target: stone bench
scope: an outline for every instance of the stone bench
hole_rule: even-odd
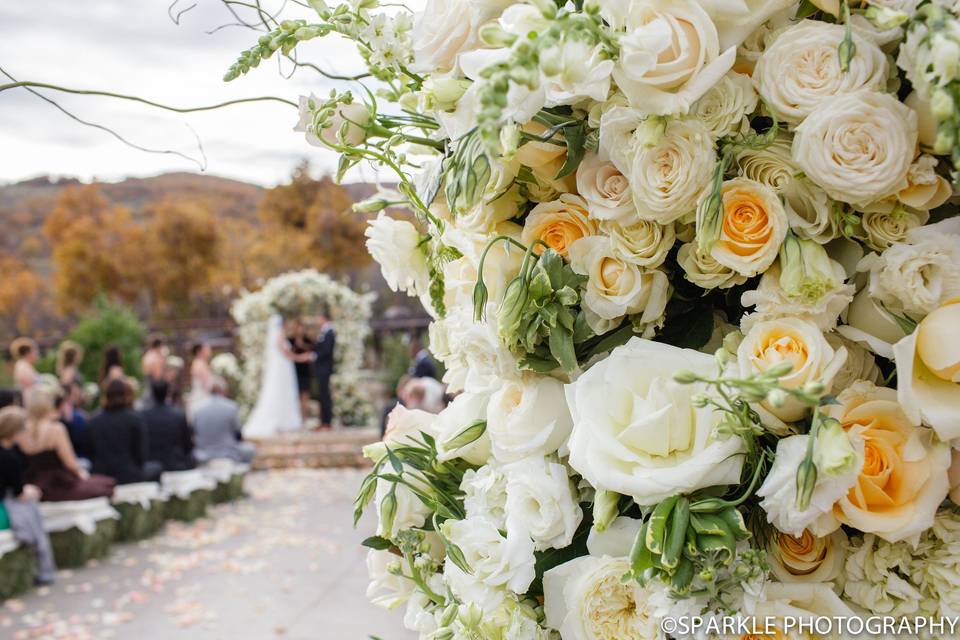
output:
[[[35,559],[32,551],[15,538],[11,530],[0,530],[0,601],[22,593],[30,589],[34,585],[35,567]]]
[[[169,472],[163,473],[160,481],[163,493],[166,497],[165,516],[169,519],[190,522],[205,516],[212,499],[213,493],[217,483],[205,475],[201,469],[187,471]]]
[[[152,535],[161,529],[165,520],[166,498],[163,494],[160,484],[156,482],[144,482],[117,486],[111,502],[120,515],[116,530],[115,540],[124,542],[142,540]]]
[[[206,477],[217,483],[213,491],[212,498],[213,503],[223,503],[238,500],[244,496],[244,480],[251,466],[225,458],[212,460],[200,468]]]
[[[82,566],[92,559],[101,558],[108,554],[115,535],[120,514],[112,507],[107,497],[78,501],[56,502],[41,502],[39,506],[45,528],[49,535],[58,567],[65,568]]]

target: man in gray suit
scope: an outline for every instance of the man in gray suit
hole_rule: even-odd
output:
[[[251,462],[255,454],[255,448],[252,444],[239,441],[241,428],[238,405],[227,397],[227,383],[221,378],[215,378],[212,385],[212,397],[194,412],[193,423],[195,434],[194,456],[200,463],[219,458],[228,458],[238,462],[247,463]]]

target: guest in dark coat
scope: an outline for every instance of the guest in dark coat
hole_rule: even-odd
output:
[[[143,420],[133,409],[133,390],[124,379],[114,379],[107,382],[104,393],[105,400],[103,411],[91,419],[88,429],[92,448],[93,473],[114,477],[119,485],[157,480],[162,472],[162,464],[147,461],[147,433]]]
[[[331,429],[333,414],[333,401],[330,386],[331,377],[334,372],[336,334],[332,324],[324,312],[319,315],[320,330],[317,338],[314,343],[314,350],[316,357],[314,364],[314,372],[317,383],[317,398],[320,404],[321,420],[320,429]]]
[[[181,471],[196,468],[196,462],[193,455],[194,437],[184,412],[170,405],[168,401],[169,393],[169,384],[161,378],[153,381],[151,387],[153,402],[151,408],[141,411],[141,416],[146,426],[148,446],[147,459],[161,464],[164,471]]]

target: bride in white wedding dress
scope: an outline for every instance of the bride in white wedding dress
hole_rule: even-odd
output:
[[[288,346],[283,330],[283,319],[275,314],[269,318],[265,350],[263,372],[260,392],[256,403],[242,430],[245,439],[260,439],[270,437],[284,431],[293,431],[302,428],[302,419],[294,361],[297,357]]]

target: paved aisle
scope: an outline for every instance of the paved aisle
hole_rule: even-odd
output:
[[[0,638],[22,639],[215,640],[363,640],[374,634],[386,640],[409,640],[412,636],[401,629],[399,613],[383,611],[367,603],[364,594],[366,586],[365,551],[358,545],[374,524],[367,518],[355,532],[351,525],[352,501],[364,473],[356,470],[305,470],[256,473],[247,478],[247,490],[254,496],[238,503],[213,508],[213,517],[192,524],[170,523],[162,534],[143,543],[115,546],[112,555],[95,567],[62,572],[56,585],[0,606]]]

